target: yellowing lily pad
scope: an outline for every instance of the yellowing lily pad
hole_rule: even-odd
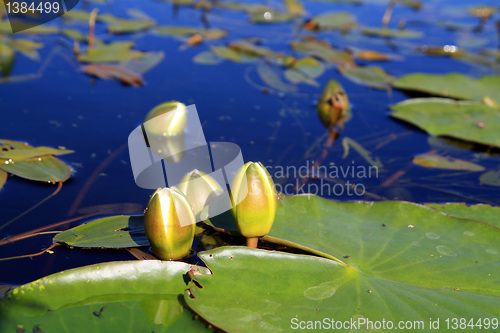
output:
[[[429,168],[433,168],[451,170],[483,171],[484,170],[483,166],[467,161],[451,157],[440,156],[434,153],[426,153],[417,155],[413,159],[413,163],[423,167]]]
[[[7,179],[8,175],[8,173],[0,169],[0,190],[3,187]]]
[[[131,33],[145,30],[150,28],[156,25],[156,22],[153,20],[149,20],[127,19],[119,19],[113,21],[109,23],[107,28],[108,32],[116,34]]]
[[[62,148],[57,149],[43,146],[37,147],[33,147],[25,143],[9,140],[0,140],[0,159],[12,160],[13,162],[17,162],[35,157],[47,155],[61,155],[73,153],[75,151]]]
[[[388,38],[419,38],[423,37],[423,33],[419,31],[407,30],[399,30],[384,28],[369,28],[367,27],[362,29],[362,33],[369,36],[372,36]]]
[[[335,11],[333,12],[323,13],[312,18],[312,23],[318,27],[316,28],[323,29],[327,29],[336,30],[334,29],[343,30],[347,30],[356,27],[357,23],[355,18],[352,14],[348,12],[343,12]]]
[[[394,111],[391,115],[396,118],[409,122],[434,135],[448,136],[462,140],[478,143],[490,146],[500,147],[500,123],[499,110],[494,107],[488,106],[479,102],[469,101],[460,102],[455,100],[440,98],[417,98],[404,101],[390,107]]]

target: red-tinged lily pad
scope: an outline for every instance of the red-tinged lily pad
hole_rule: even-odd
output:
[[[428,153],[420,154],[413,158],[413,163],[426,168],[432,168],[450,170],[461,170],[472,171],[476,172],[485,170],[483,166],[467,161],[451,157],[441,156],[431,152]]]
[[[87,74],[103,79],[114,79],[118,80],[124,84],[133,86],[137,87],[143,84],[144,82],[143,78],[140,75],[133,72],[117,65],[103,64],[90,64],[82,67],[82,71]]]

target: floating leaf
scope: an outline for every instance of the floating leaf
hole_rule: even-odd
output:
[[[370,152],[364,148],[357,142],[351,138],[345,137],[342,141],[342,145],[344,149],[344,153],[342,157],[344,159],[348,156],[349,152],[349,147],[351,147],[359,153],[363,158],[364,159],[373,166],[375,166],[378,168],[383,168],[383,164],[377,156],[374,161],[372,157]]]
[[[414,10],[419,10],[423,7],[423,3],[421,1],[415,0],[400,0],[396,3],[410,8]]]
[[[486,172],[480,176],[480,183],[483,184],[493,186],[500,186],[500,172],[496,171],[489,171],[487,172]]]
[[[141,86],[144,82],[143,78],[138,74],[124,68],[116,65],[102,64],[89,64],[81,68],[84,73],[103,79],[114,79],[118,80],[124,84],[129,85],[136,87]]]
[[[218,46],[216,47],[212,47],[211,50],[214,54],[222,58],[224,58],[230,60],[234,62],[240,62],[242,61],[241,56],[241,54],[235,50],[224,46]]]
[[[381,67],[376,66],[356,67],[348,66],[339,67],[340,72],[347,78],[352,81],[356,83],[379,89],[388,89],[391,83],[394,79],[394,77],[384,71]]]
[[[388,61],[397,59],[401,59],[396,56],[387,54],[372,50],[365,50],[353,48],[349,48],[349,51],[352,52],[353,56],[358,59],[368,61]]]
[[[255,13],[262,13],[270,11],[273,11],[273,9],[267,6],[261,5],[262,4],[244,3],[240,3],[220,1],[214,1],[213,6],[225,9],[232,10],[242,11],[246,12],[250,14]]]
[[[382,228],[378,222],[370,224],[371,228],[362,227],[367,222],[348,221],[364,230],[366,234],[356,232],[358,238],[349,247],[358,257],[349,266],[321,258],[241,247],[224,247],[201,253],[200,256],[213,273],[209,275],[190,275],[198,282],[185,293],[185,301],[190,308],[214,326],[226,332],[277,332],[286,327],[288,331],[302,328],[319,329],[365,327],[382,313],[385,325],[395,327],[411,313],[412,324],[418,323],[419,327],[427,327],[430,318],[464,318],[465,322],[478,318],[497,318],[500,314],[500,290],[497,278],[490,278],[496,251],[500,250],[498,244],[492,243],[485,247],[493,253],[485,252],[483,246],[486,240],[474,241],[475,237],[462,236],[473,249],[449,241],[445,233],[441,237],[425,222],[417,226],[425,225],[424,229],[410,229],[402,222],[392,228]],[[483,236],[488,228],[475,227],[478,223],[465,223]],[[328,235],[332,242],[345,244],[342,231],[332,240],[332,233]],[[369,239],[376,235],[383,245],[369,246]],[[407,234],[403,239],[396,238],[393,232]],[[317,215],[318,211],[307,209],[312,214]],[[450,251],[450,245],[459,253]],[[444,215],[432,210],[434,215]],[[321,208],[316,204],[312,204],[313,208]]]
[[[2,78],[7,78],[9,75],[13,65],[15,58],[15,53],[13,49],[8,45],[6,44],[0,43],[0,73]]]
[[[395,88],[406,90],[418,91],[440,96],[462,99],[482,100],[486,97],[489,97],[500,103],[500,76],[484,76],[477,80],[459,73],[451,73],[443,75],[437,74],[414,73],[400,77],[392,83]]]
[[[250,21],[256,23],[267,24],[288,22],[295,19],[297,15],[286,12],[280,12],[272,10],[267,10],[263,11],[252,12],[250,16]]]
[[[292,42],[291,45],[292,48],[299,51],[304,52],[315,57],[319,58],[338,65],[353,64],[353,60],[351,55],[347,52],[334,49],[325,41],[322,41],[314,39],[305,39],[298,42]]]
[[[209,65],[216,65],[222,62],[224,60],[220,57],[219,57],[212,52],[210,51],[203,51],[195,56],[193,59],[193,62],[198,64]]]
[[[145,234],[144,229],[144,221],[143,216],[128,216],[122,215],[103,218],[86,223],[65,231],[55,236],[53,241],[76,247],[93,248],[124,248],[131,247],[150,246]]]
[[[264,83],[273,88],[283,92],[296,92],[298,88],[294,85],[291,85],[283,81],[279,73],[272,67],[266,64],[259,63],[257,67],[257,71],[260,77]]]
[[[0,312],[2,316],[0,323],[0,331],[7,332],[14,329],[38,332],[59,332],[63,331],[80,332],[88,332],[90,325],[95,332],[139,331],[158,332],[180,332],[203,331],[206,325],[198,320],[193,320],[193,314],[179,302],[179,297],[189,285],[184,278],[186,272],[194,270],[198,273],[210,274],[208,269],[180,262],[171,262],[155,260],[141,260],[104,263],[68,270],[51,275],[11,290],[0,303]]]
[[[127,61],[121,62],[119,66],[136,74],[141,75],[147,72],[153,68],[164,59],[164,51],[159,52],[147,52],[144,57],[136,59],[132,59]]]
[[[432,207],[455,217],[467,219],[475,220],[490,224],[500,229],[500,207],[496,207],[484,204],[468,205],[464,203],[446,203],[442,204],[434,203],[428,203],[424,206]],[[469,233],[465,233],[471,237],[475,235]]]
[[[335,11],[321,14],[316,16],[311,19],[311,22],[320,29],[325,29],[329,30],[330,29],[335,30],[333,29],[344,30],[342,31],[348,30],[357,26],[357,23],[355,18],[352,14],[348,12],[343,12]]]
[[[479,5],[468,8],[468,11],[472,16],[485,20],[489,19],[492,15],[498,12],[498,7],[496,6],[492,6]]]
[[[293,62],[291,67],[299,71],[306,76],[313,79],[317,78],[323,74],[325,70],[323,63],[312,57],[307,57],[300,59]]]
[[[313,79],[307,76],[302,72],[296,69],[287,69],[284,73],[285,78],[292,83],[296,84],[301,83],[305,83],[314,86],[319,86],[319,83]]]
[[[68,19],[86,22],[89,22],[90,16],[90,12],[85,11],[83,10],[73,9],[71,10],[66,12],[63,16],[64,19]]]
[[[89,41],[89,37],[88,35],[83,33],[75,29],[65,28],[61,30],[62,34],[70,38],[78,41],[87,42]],[[94,45],[100,46],[105,44],[102,41],[94,37]]]
[[[21,53],[27,57],[33,60],[37,60],[39,59],[39,55],[37,51],[37,49],[43,47],[43,43],[39,43],[31,41],[32,40],[22,39],[15,39],[8,41],[8,44],[15,50]]]
[[[283,58],[285,54],[275,52],[268,48],[258,46],[250,42],[241,40],[239,41],[231,42],[228,47],[241,53],[246,53],[252,56],[264,57],[273,58]]]
[[[305,12],[305,10],[301,1],[299,0],[284,0],[284,2],[287,12],[292,15],[303,15]]]
[[[120,19],[109,22],[107,29],[109,33],[119,34],[128,33],[132,33],[145,30],[150,28],[156,25],[156,21],[152,20],[148,20],[126,19]]]
[[[451,170],[483,171],[484,170],[483,166],[467,161],[451,157],[440,156],[434,153],[426,153],[417,155],[413,159],[413,163],[423,167],[429,168],[433,168]]]
[[[187,36],[200,35],[205,38],[209,40],[213,40],[218,39],[225,37],[229,33],[225,30],[219,29],[218,28],[204,29],[191,27],[175,26],[161,26],[156,28],[157,33],[162,35],[177,36]]]
[[[37,147],[33,147],[25,143],[9,140],[0,140],[0,159],[12,160],[15,162],[17,162],[35,157],[47,155],[61,155],[73,153],[75,151],[62,148],[57,149],[43,146]]]
[[[0,169],[17,176],[23,178],[36,181],[53,182],[65,182],[71,175],[72,171],[65,163],[53,156],[43,156],[23,160],[21,161],[12,163],[4,159],[0,159]]]
[[[8,173],[0,169],[0,190],[3,187],[7,179],[8,175]]]
[[[372,36],[388,38],[419,38],[423,37],[423,33],[419,31],[407,30],[398,30],[383,28],[363,28],[362,33],[369,36]]]
[[[433,135],[441,135],[492,146],[500,147],[500,120],[497,108],[488,106],[478,102],[459,102],[455,100],[439,98],[417,98],[404,101],[392,106],[393,113],[391,115],[396,118],[409,122],[417,126]],[[467,88],[463,87],[465,93]]]
[[[78,60],[81,62],[97,63],[102,62],[112,62],[125,61],[140,58],[145,56],[145,53],[138,51],[130,49],[134,46],[134,42],[130,41],[120,41],[116,42],[113,42],[109,44],[97,45],[91,48],[87,48],[87,52],[78,56]]]

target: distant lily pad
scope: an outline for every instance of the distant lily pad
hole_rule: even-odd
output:
[[[383,70],[381,67],[375,66],[357,67],[347,66],[345,67],[340,67],[339,70],[345,77],[354,82],[359,84],[366,85],[373,88],[382,89],[388,89],[391,83],[394,79],[394,77]]]
[[[274,68],[266,64],[260,63],[257,67],[257,71],[260,77],[265,84],[273,88],[283,92],[295,92],[298,90],[295,85],[289,84],[282,80],[280,73]]]
[[[475,171],[475,172],[484,170],[483,166],[467,161],[451,157],[440,156],[436,154],[432,153],[426,153],[417,155],[413,159],[413,163],[426,168],[433,168],[449,170],[460,170]]]
[[[399,30],[384,28],[369,28],[367,27],[362,29],[362,33],[366,35],[371,36],[390,38],[419,38],[423,37],[423,33],[419,31],[407,30]]]
[[[0,190],[3,187],[7,179],[8,175],[8,173],[0,169]]]
[[[119,41],[117,42],[113,42],[109,44],[99,45],[87,49],[87,52],[78,56],[78,60],[81,62],[95,63],[106,62],[116,62],[129,60],[144,57],[145,53],[130,49],[134,46],[134,42],[130,41]]]
[[[220,57],[219,57],[212,52],[210,51],[203,51],[195,56],[193,59],[193,62],[198,64],[207,65],[216,65],[222,62],[224,60]]]
[[[160,26],[155,29],[157,33],[161,35],[176,36],[192,36],[197,34],[202,36],[207,39],[211,40],[219,39],[228,35],[228,31],[216,28],[207,29],[197,28],[185,26]]]
[[[284,2],[287,12],[293,15],[303,15],[305,12],[305,10],[301,0],[284,0]]]
[[[335,12],[329,12],[317,15],[311,19],[312,23],[316,25],[320,29],[335,30],[333,29],[343,30],[347,30],[356,27],[357,25],[356,19],[351,13],[347,12],[333,11]]]
[[[119,19],[109,23],[107,28],[108,32],[116,34],[132,33],[145,30],[150,28],[156,25],[156,22],[153,20],[149,20],[127,19]]]
[[[348,52],[339,50],[332,48],[328,42],[320,40],[312,39],[303,39],[303,40],[291,43],[291,47],[296,50],[306,53],[310,55],[338,65],[353,64],[354,62],[352,56]]]
[[[475,79],[460,73],[451,73],[443,75],[437,74],[413,73],[401,77],[393,82],[393,86],[399,89],[417,91],[440,96],[452,98],[463,99],[481,100],[486,97],[488,97],[500,103],[500,76],[496,75],[484,76],[479,79]]]
[[[287,69],[284,74],[285,78],[292,83],[298,84],[299,83],[305,83],[314,86],[319,86],[319,83],[315,80],[310,77],[307,76],[302,72],[296,69],[291,68],[293,69]]]
[[[8,43],[13,49],[29,58],[33,60],[38,60],[39,58],[38,49],[43,47],[43,43],[39,43],[26,39],[14,39],[9,41],[8,42]]]
[[[480,183],[483,184],[493,186],[499,186],[500,188],[500,172],[498,171],[488,171],[480,176]]]
[[[478,102],[469,101],[459,102],[455,100],[439,98],[417,98],[404,101],[392,106],[392,116],[411,123],[433,135],[441,135],[491,146],[500,147],[500,122],[499,111],[497,108],[488,106]],[[463,87],[464,91],[468,89]]]
[[[322,62],[312,57],[307,57],[300,59],[293,62],[291,67],[301,72],[306,76],[314,79],[319,77],[325,72],[325,67]]]

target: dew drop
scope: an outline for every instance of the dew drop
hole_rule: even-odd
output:
[[[457,255],[456,253],[451,250],[448,246],[442,245],[438,245],[440,246],[436,246],[436,250],[440,253],[447,256],[452,256],[456,257]]]
[[[426,235],[427,238],[431,239],[436,240],[440,238],[440,235],[432,232],[427,232]]]
[[[462,233],[466,236],[471,236],[469,237],[475,236],[475,233],[470,231],[465,231]]]
[[[490,254],[496,255],[499,253],[495,250],[491,249],[486,249],[485,251]]]

